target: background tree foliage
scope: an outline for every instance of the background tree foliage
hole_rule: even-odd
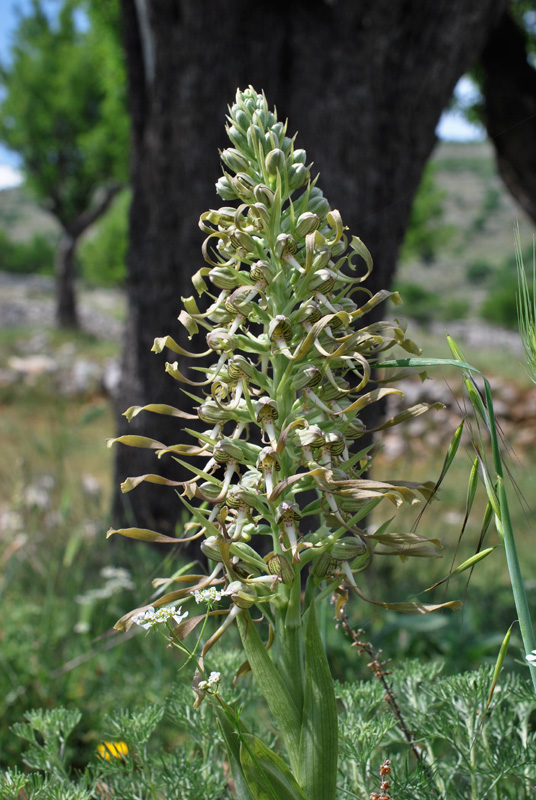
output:
[[[5,95],[0,106],[0,140],[22,157],[24,173],[29,187],[59,222],[63,233],[57,256],[57,319],[61,326],[77,326],[78,322],[74,290],[74,256],[80,235],[105,211],[127,175],[128,124],[124,103],[124,74],[111,7],[95,14],[93,25],[88,25],[80,15],[81,5],[74,0],[64,0],[53,18],[40,0],[33,0],[31,14],[21,17],[15,33],[10,62],[2,66],[0,76]]]

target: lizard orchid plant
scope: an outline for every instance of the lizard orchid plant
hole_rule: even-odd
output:
[[[362,420],[362,411],[391,393],[402,394],[371,370],[395,345],[416,356],[420,352],[406,336],[402,322],[367,321],[367,314],[388,298],[398,305],[398,294],[383,290],[373,295],[364,285],[372,269],[371,255],[359,237],[347,237],[339,211],[332,209],[311,175],[305,152],[286,133],[286,127],[268,107],[265,97],[251,88],[239,92],[228,116],[227,132],[232,146],[220,153],[225,169],[215,188],[226,206],[201,214],[200,227],[207,236],[202,248],[206,265],[193,276],[193,285],[203,302],[187,297],[179,318],[191,338],[204,332],[208,350],[191,354],[169,336],[155,340],[154,350],[171,349],[182,361],[166,364],[166,371],[185,387],[196,405],[195,414],[160,404],[129,408],[128,420],[144,410],[199,424],[185,430],[194,443],[167,445],[142,436],[122,436],[109,442],[154,449],[159,457],[169,455],[191,471],[192,479],[179,483],[154,474],[128,478],[121,487],[126,493],[143,481],[175,486],[191,516],[182,540],[134,527],[108,532],[154,542],[202,540],[201,547],[211,566],[208,576],[182,575],[175,590],[169,577],[156,583],[167,590],[149,606],[134,609],[117,623],[119,629],[159,620],[158,609],[176,602],[209,601],[208,614],[187,618],[173,607],[164,616],[172,641],[181,643],[207,615],[223,615],[223,623],[201,648],[194,683],[199,701],[212,694],[228,750],[237,796],[243,800],[269,797],[332,800],[335,796],[337,765],[337,719],[334,690],[325,650],[317,625],[316,604],[335,593],[341,607],[351,592],[364,601],[405,612],[423,612],[456,604],[388,603],[364,597],[359,577],[379,556],[436,556],[441,544],[415,533],[394,531],[389,520],[371,531],[363,523],[379,503],[413,503],[431,498],[434,484],[368,479],[373,448],[362,438],[441,405],[420,403],[368,432]],[[288,764],[245,730],[205,677],[205,654],[233,622],[237,623],[247,662],[277,724]],[[184,360],[200,355],[204,360],[200,376],[184,374]],[[226,608],[212,608],[219,599]]]

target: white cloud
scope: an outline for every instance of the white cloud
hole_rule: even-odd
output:
[[[5,164],[0,164],[0,189],[11,188],[18,186],[23,182],[23,177],[20,171],[12,166]]]

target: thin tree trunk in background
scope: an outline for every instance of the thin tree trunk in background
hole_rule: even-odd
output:
[[[56,320],[58,327],[68,329],[79,329],[80,325],[76,293],[76,251],[81,235],[105,213],[123,185],[118,182],[113,182],[100,190],[99,195],[92,206],[64,224],[62,235],[55,257],[56,295]]]
[[[56,324],[63,329],[71,329],[75,330],[79,328],[79,321],[75,289],[75,254],[77,239],[71,234],[64,231],[57,249],[55,259],[56,299]]]
[[[478,57],[489,30],[506,6],[506,0],[340,0],[301,0],[263,4],[231,0],[121,0],[133,127],[132,198],[128,263],[128,319],[123,358],[123,375],[117,403],[119,435],[127,432],[148,435],[172,445],[181,438],[180,429],[154,415],[139,415],[128,426],[120,415],[128,406],[157,402],[188,405],[175,381],[164,373],[164,358],[150,353],[154,337],[170,334],[184,345],[184,333],[177,321],[182,296],[192,295],[191,276],[203,264],[198,219],[202,211],[220,204],[213,187],[221,172],[217,149],[226,146],[224,124],[227,105],[233,101],[237,87],[263,89],[271,106],[276,105],[281,118],[289,117],[289,133],[299,132],[298,140],[321,175],[319,184],[333,207],[340,209],[345,224],[369,246],[376,264],[369,287],[372,291],[389,286],[421,174],[435,143],[435,127],[458,79]],[[126,496],[114,495],[114,520],[162,530],[173,528],[181,503],[162,487],[142,486]],[[161,463],[148,451],[117,446],[115,463],[116,485],[127,476],[161,471],[170,476],[172,462]]]

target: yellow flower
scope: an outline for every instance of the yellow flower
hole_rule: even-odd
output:
[[[97,749],[99,756],[109,761],[113,758],[117,758],[121,759],[128,754],[128,748],[126,743],[121,741],[119,742],[110,742],[106,741],[98,745]]]

